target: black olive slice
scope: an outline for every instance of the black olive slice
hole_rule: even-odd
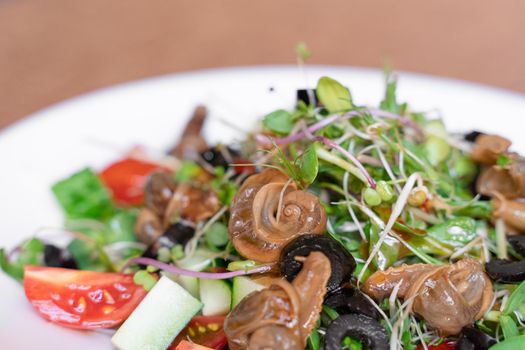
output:
[[[64,268],[77,269],[78,267],[74,259],[68,251],[51,244],[45,244],[44,251],[44,265],[51,267],[60,267]]]
[[[477,328],[473,326],[464,327],[456,344],[456,350],[488,350],[492,345],[496,344],[496,340],[491,337]]]
[[[147,248],[143,255],[145,257],[156,258],[158,250],[163,247],[170,249],[176,245],[180,245],[184,247],[187,243],[194,235],[195,231],[193,227],[184,224],[179,222],[172,225]]]
[[[489,262],[485,264],[485,269],[487,273],[491,279],[497,282],[506,283],[518,283],[525,280],[525,261],[514,261],[499,259],[494,259]]]
[[[359,290],[352,288],[341,288],[330,293],[326,298],[324,304],[335,310],[340,314],[362,314],[378,320],[380,316],[378,311],[374,306]]]
[[[387,350],[390,348],[388,335],[384,327],[377,321],[367,316],[356,314],[350,314],[348,315],[343,315],[336,319],[328,326],[325,337],[325,350],[337,350],[341,349],[341,344],[344,338],[348,336],[361,342],[365,349],[372,350]]]
[[[525,257],[525,236],[517,235],[513,236],[509,236],[507,239],[509,243],[517,253],[524,257]]]
[[[465,140],[471,142],[475,142],[477,138],[481,135],[484,135],[485,133],[478,131],[474,130],[470,132],[465,134],[464,137]]]
[[[225,147],[227,146],[216,146],[210,148],[203,152],[201,154],[202,159],[213,167],[222,166],[226,171],[229,167],[230,163],[225,157],[224,152],[228,152],[230,156],[234,159],[239,157],[239,152],[229,147],[228,146],[225,151],[221,151],[220,147]]]
[[[297,91],[297,104],[300,101],[304,102],[306,105],[310,105],[312,102],[312,104],[317,106],[319,102],[318,102],[317,98],[316,91],[315,89],[300,89],[298,90]],[[313,101],[310,101],[311,96],[313,99]]]
[[[307,257],[311,251],[318,251],[323,253],[330,259],[332,273],[327,285],[328,292],[338,289],[343,282],[349,281],[356,266],[356,263],[352,255],[339,242],[325,235],[306,234],[308,235],[302,235],[285,246],[281,253],[279,262],[281,274],[285,276],[287,280],[291,282],[301,270],[302,266],[302,262],[296,260],[296,257]]]

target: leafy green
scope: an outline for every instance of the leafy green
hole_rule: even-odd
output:
[[[134,274],[134,278],[133,279],[136,285],[137,284],[143,286],[144,289],[148,291],[152,289],[155,284],[156,284],[157,280],[155,277],[146,270],[139,270]]]
[[[312,56],[312,52],[310,51],[304,42],[299,42],[295,47],[295,51],[297,56],[301,63],[302,62],[303,63]]]
[[[0,249],[0,266],[5,273],[17,280],[22,281],[23,279],[25,265],[38,265],[42,264],[43,254],[45,246],[43,242],[35,237],[22,243],[14,260],[10,261],[6,252],[4,249]]]
[[[270,130],[276,133],[281,134],[288,134],[292,129],[294,125],[292,116],[287,110],[279,109],[269,114],[264,117],[262,122],[265,127]]]
[[[430,163],[435,166],[442,162],[448,158],[451,152],[451,148],[448,142],[444,139],[440,137],[434,136],[429,136],[427,140],[424,145],[426,157]]]
[[[229,242],[228,228],[223,224],[219,222],[214,222],[210,227],[205,234],[205,239],[207,244],[212,247],[216,247],[216,248],[225,246]]]
[[[295,162],[298,168],[300,176],[302,180],[305,184],[309,184],[313,183],[318,174],[319,168],[319,164],[317,156],[316,149],[315,145],[309,146]]]
[[[399,113],[400,108],[397,102],[396,95],[397,84],[397,80],[391,72],[387,71],[386,74],[386,85],[385,96],[383,100],[381,101],[380,106],[381,109],[395,113]]]
[[[441,242],[449,244],[455,247],[461,247],[468,243],[477,236],[476,229],[476,221],[469,217],[455,217],[457,218],[452,218],[440,224],[434,225],[427,230],[429,236]]]
[[[107,225],[108,229],[107,238],[104,240],[108,243],[121,242],[134,242],[138,240],[134,232],[134,227],[137,217],[136,211],[130,210],[124,210],[117,213],[109,220]]]
[[[500,325],[502,329],[505,339],[508,339],[519,335],[519,331],[517,326],[513,319],[509,316],[505,315],[501,315],[499,319]]]
[[[71,254],[75,260],[79,268],[83,270],[102,271],[107,271],[106,266],[98,252],[97,243],[93,241],[89,241],[78,239],[74,239],[68,244],[67,249]]]
[[[199,165],[192,161],[190,161],[184,160],[175,175],[175,181],[179,183],[183,182],[187,182],[193,179],[199,175],[202,171],[202,169]]]
[[[51,187],[56,198],[66,214],[70,218],[83,218],[104,219],[112,215],[115,210],[112,203],[110,194],[108,190],[103,184],[99,177],[90,169],[86,168],[72,175],[68,178],[60,181]]]
[[[506,167],[511,165],[512,164],[512,160],[509,156],[505,154],[500,154],[497,160],[497,165],[502,167]]]
[[[311,333],[309,337],[307,342],[308,344],[308,349],[311,350],[319,350],[321,342],[320,337],[318,332],[318,328],[316,327]]]
[[[400,251],[401,245],[399,241],[393,237],[387,235],[384,241],[376,255],[373,261],[375,266],[380,269],[383,270],[393,265],[399,258]],[[371,224],[367,224],[364,231],[369,233],[369,254],[373,251],[374,247],[379,240],[381,231],[380,228],[375,225]]]
[[[316,90],[316,93],[319,100],[330,113],[335,113],[342,112],[350,110],[353,106],[352,99],[349,90],[334,79],[327,77],[321,77],[318,82]]]
[[[524,349],[525,347],[525,335],[522,335],[510,338],[509,338],[492,346],[489,350],[513,350]]]
[[[524,281],[520,283],[520,284],[512,293],[510,296],[503,312],[504,315],[511,315],[521,306],[525,304],[525,281]]]

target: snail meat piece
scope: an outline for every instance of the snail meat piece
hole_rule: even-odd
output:
[[[161,221],[156,213],[146,207],[143,207],[138,214],[134,229],[136,235],[139,240],[147,245],[151,244],[162,234],[163,230],[163,226]]]
[[[230,239],[239,254],[248,259],[260,262],[274,262],[278,260],[283,247],[295,238],[308,233],[313,234],[323,234],[326,224],[326,214],[319,200],[314,194],[297,189],[296,184],[290,180],[288,176],[275,169],[266,169],[260,173],[248,177],[235,196],[230,207],[229,231]]]
[[[335,310],[340,314],[362,314],[378,320],[381,317],[378,311],[366,297],[358,290],[354,288],[341,288],[329,294],[325,300],[324,304]]]
[[[481,318],[490,306],[493,295],[493,287],[489,278],[483,270],[483,266],[477,261],[471,258],[465,258],[451,265],[438,265],[424,264],[404,265],[389,268],[385,271],[378,271],[368,278],[363,288],[364,293],[379,301],[390,295],[398,285],[397,297],[407,300],[411,300],[411,311],[425,319],[428,325],[438,331],[441,336],[454,335],[460,333],[462,328]]]
[[[483,134],[477,136],[475,142],[474,146],[472,150],[471,157],[476,162],[488,165],[492,165],[496,163],[499,156],[507,152],[511,144],[511,141],[505,138],[495,135],[491,135]]]
[[[205,106],[200,105],[196,107],[190,120],[186,125],[179,142],[169,153],[174,156],[180,159],[188,159],[193,160],[197,159],[200,153],[206,150],[208,146],[201,133],[207,117],[207,110]]]
[[[508,228],[509,227],[521,232],[525,232],[525,202],[514,200],[509,200],[498,194],[492,199],[492,203],[493,209],[492,216],[495,218],[502,218]]]
[[[359,341],[363,344],[365,349],[372,350],[387,350],[390,348],[388,335],[384,327],[377,321],[367,316],[359,314],[350,314],[346,315],[342,315],[331,323],[326,331],[325,342],[325,350],[338,350],[342,348],[342,342],[345,337],[350,337]]]
[[[316,325],[321,311],[326,289],[326,284],[330,276],[330,260],[323,254],[319,252],[312,252],[306,259],[301,271],[292,283],[282,279],[278,280],[268,288],[249,294],[235,307],[227,317],[224,324],[224,330],[228,338],[229,348],[233,350],[260,349],[301,350],[305,348],[307,339]]]
[[[314,251],[318,251],[327,256],[330,260],[332,270],[330,279],[327,286],[328,291],[332,291],[338,289],[342,283],[349,281],[353,273],[356,266],[355,260],[345,247],[335,240],[325,235],[316,235],[309,234],[300,236],[291,242],[282,250],[279,264],[281,273],[285,276],[288,281],[293,281],[302,267],[302,262],[295,259],[298,257],[305,257]]]
[[[168,174],[164,172],[156,172],[151,174],[145,186],[144,199],[145,206],[154,212],[157,216],[161,217],[163,216],[167,206],[173,196],[175,189],[175,183],[172,177]]]

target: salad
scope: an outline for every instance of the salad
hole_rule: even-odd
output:
[[[331,77],[320,78],[315,89],[298,90],[296,106],[292,110],[280,109],[263,116],[258,128],[237,143],[209,145],[200,133],[208,115],[205,106],[197,106],[181,137],[165,155],[154,156],[138,147],[100,171],[86,167],[56,183],[51,189],[66,218],[58,237],[42,230],[13,249],[0,249],[0,266],[4,272],[22,284],[28,301],[42,318],[58,325],[79,330],[112,329],[112,345],[121,350],[148,349],[204,350],[209,349],[309,349],[504,350],[525,349],[525,159],[511,150],[511,142],[503,137],[475,131],[466,134],[450,133],[440,118],[414,110],[396,98],[397,75],[387,71],[385,95],[378,107],[355,105],[349,89]]]

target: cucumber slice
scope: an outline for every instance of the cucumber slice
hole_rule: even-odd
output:
[[[261,290],[266,287],[252,280],[251,278],[242,276],[238,276],[233,278],[233,287],[232,308],[234,308],[244,297],[253,292]]]
[[[209,252],[202,250],[197,250],[194,256],[190,258],[177,263],[178,266],[185,269],[195,271],[202,271],[208,268],[212,265],[213,259],[209,257]],[[174,281],[178,283],[192,295],[196,298],[199,298],[199,279],[195,277],[178,275],[168,273],[164,273]]]
[[[194,271],[202,271],[212,265],[213,259],[210,255],[210,252],[204,250],[198,249],[192,257],[185,259],[181,261],[177,262],[177,265],[182,268]]]
[[[122,325],[111,339],[114,346],[121,350],[163,350],[167,348],[178,334],[202,307],[202,303],[190,295],[187,291],[164,275],[155,285],[129,317]]]
[[[177,276],[174,280],[178,283],[191,294],[194,298],[199,298],[199,279],[195,277],[187,276]]]
[[[202,310],[203,316],[225,315],[230,311],[232,296],[231,290],[229,284],[222,280],[201,279],[199,287],[201,301],[204,305]]]

